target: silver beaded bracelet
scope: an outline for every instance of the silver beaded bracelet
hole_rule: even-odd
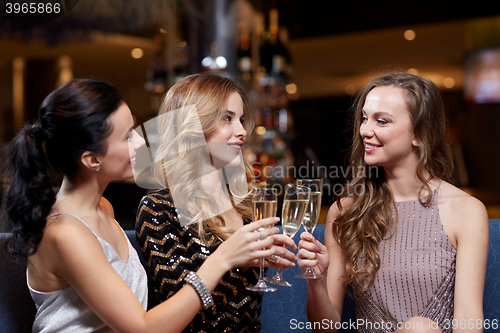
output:
[[[211,308],[214,303],[212,296],[201,279],[198,276],[195,272],[191,271],[184,276],[184,280],[192,286],[198,294],[203,304],[203,308],[206,309]]]

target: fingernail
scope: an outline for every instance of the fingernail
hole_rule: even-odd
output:
[[[312,240],[312,235],[308,234],[306,235],[307,239],[308,240]]]
[[[280,219],[279,217],[275,217],[274,219],[277,223],[278,221],[279,223]]]

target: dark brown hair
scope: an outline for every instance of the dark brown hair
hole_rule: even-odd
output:
[[[395,219],[392,212],[395,205],[392,193],[385,179],[383,171],[379,166],[379,172],[354,173],[336,201],[340,214],[333,224],[334,236],[345,252],[347,257],[345,285],[355,282],[354,287],[366,290],[372,286],[380,264],[378,245],[394,227]],[[362,118],[362,111],[368,93],[376,87],[385,86],[399,87],[403,90],[413,127],[413,132],[419,143],[416,175],[422,184],[419,193],[419,200],[422,205],[429,205],[432,200],[432,192],[428,182],[434,177],[450,181],[453,168],[451,149],[444,139],[446,125],[444,105],[437,87],[430,81],[408,73],[391,73],[373,79],[361,90],[354,104],[354,124],[353,139],[349,164],[354,168],[368,168],[364,160],[364,143],[360,133]],[[350,207],[344,208],[340,201],[348,197],[351,201]],[[424,178],[424,170],[429,172],[429,178]]]
[[[92,79],[75,79],[62,86],[46,97],[40,108],[38,121],[34,124],[26,124],[9,145],[9,156],[7,166],[7,177],[12,180],[5,194],[3,205],[6,219],[12,227],[12,237],[7,246],[10,253],[17,256],[26,257],[35,253],[46,223],[45,219],[56,199],[50,183],[50,175],[49,163],[57,171],[66,176],[72,176],[77,172],[79,165],[79,158],[83,152],[106,153],[106,140],[112,129],[107,119],[122,104],[122,97],[116,88],[110,84]]]

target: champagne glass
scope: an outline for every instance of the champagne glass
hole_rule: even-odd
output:
[[[292,239],[298,230],[304,217],[310,197],[310,190],[308,187],[292,184],[288,184],[285,188],[285,193],[281,220],[282,222],[283,233]],[[291,284],[282,277],[282,267],[280,266],[275,276],[266,278],[265,280],[274,284],[291,287]]]
[[[258,188],[254,187],[252,190],[253,218],[253,221],[255,221],[270,217],[276,217],[277,207],[277,191],[273,188]],[[268,292],[272,292],[276,291],[276,288],[271,287],[266,284],[263,278],[264,264],[264,259],[260,257],[260,262],[259,277],[258,282],[254,285],[245,287],[248,290],[255,291]],[[261,231],[265,228],[259,228],[259,231]]]
[[[302,224],[304,228],[308,233],[312,234],[318,222],[319,217],[321,209],[322,191],[322,179],[300,179],[302,180],[297,180],[297,184],[310,188],[311,192],[310,199]],[[323,276],[315,274],[312,268],[308,267],[304,273],[295,276],[299,278],[316,279]]]

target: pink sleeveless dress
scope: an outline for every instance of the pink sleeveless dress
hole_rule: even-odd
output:
[[[428,207],[422,206],[418,200],[402,202],[396,204],[398,212],[398,223],[394,235],[389,238],[390,232],[379,245],[379,252],[381,264],[373,286],[365,292],[355,291],[354,296],[356,304],[356,313],[359,324],[363,319],[363,325],[358,326],[358,332],[392,332],[397,328],[401,328],[404,322],[410,318],[416,316],[426,317],[437,323],[443,332],[451,332],[454,308],[454,290],[456,270],[456,251],[443,229],[439,214],[438,203],[438,188],[433,193],[433,200]]]

